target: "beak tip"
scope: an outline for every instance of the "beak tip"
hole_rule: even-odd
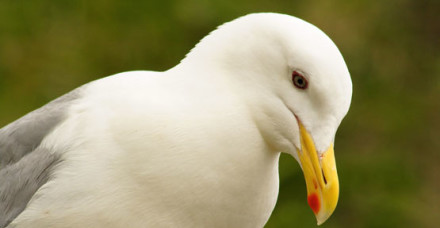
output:
[[[324,219],[323,221],[318,219],[317,220],[317,224],[318,226],[322,225],[325,221]]]
[[[319,214],[315,214],[317,220],[317,224],[318,226],[321,225],[328,220],[328,219],[331,215],[333,213],[317,213]]]

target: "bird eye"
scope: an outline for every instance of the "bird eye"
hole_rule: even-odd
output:
[[[300,89],[306,89],[308,85],[308,83],[304,76],[303,76],[299,73],[296,71],[295,70],[292,74],[292,80],[295,86]]]

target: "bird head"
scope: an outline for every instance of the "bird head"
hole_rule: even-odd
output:
[[[184,61],[189,62],[193,59],[203,59],[207,67],[216,67],[226,75],[232,75],[230,86],[238,88],[236,93],[245,97],[260,131],[265,140],[273,150],[290,154],[297,160],[303,171],[307,188],[307,196],[308,202],[316,217],[319,225],[328,219],[335,209],[339,195],[339,184],[333,148],[336,131],[349,108],[352,94],[352,84],[349,72],[342,56],[333,41],[319,29],[311,24],[292,16],[270,13],[258,13],[245,16],[223,25],[202,40]]]

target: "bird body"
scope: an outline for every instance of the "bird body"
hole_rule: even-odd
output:
[[[154,227],[172,227],[187,223],[189,228],[203,225],[225,227],[235,224],[247,224],[251,227],[259,227],[265,224],[275,204],[278,190],[278,173],[277,166],[279,153],[271,153],[264,143],[257,127],[246,117],[244,107],[233,95],[228,95],[227,88],[219,88],[218,84],[213,84],[211,89],[222,94],[221,98],[207,95],[200,91],[193,93],[176,88],[167,92],[159,88],[181,86],[178,79],[167,82],[161,78],[168,76],[150,72],[130,72],[97,81],[85,86],[81,92],[86,100],[80,98],[70,107],[65,121],[50,133],[40,146],[49,148],[53,151],[62,151],[62,160],[53,179],[36,193],[36,198],[16,220],[26,224],[26,217],[34,218],[27,224],[35,227],[48,225],[57,226],[77,226],[78,220],[83,225],[93,227],[118,227],[128,225]],[[203,85],[206,90],[208,85]]]
[[[27,181],[11,180],[8,185],[0,183],[0,196],[6,198],[5,215],[0,215],[0,226],[18,227],[264,227],[275,205],[278,193],[278,161],[281,152],[289,153],[299,161],[303,134],[299,129],[303,125],[309,131],[317,149],[316,156],[322,155],[332,142],[338,125],[347,112],[351,97],[351,82],[341,55],[330,39],[317,29],[304,21],[289,16],[276,14],[252,14],[226,24],[203,39],[180,64],[165,72],[136,71],[121,73],[91,82],[48,104],[0,130],[0,156],[6,158],[0,173],[0,179],[12,173]],[[287,44],[291,35],[281,35],[282,28],[301,28],[304,36],[319,35],[312,44],[330,46],[316,52],[301,45],[292,47]],[[310,73],[308,94],[292,85],[292,72]],[[37,184],[22,197],[11,189],[26,189],[29,183]],[[335,70],[320,82],[315,75],[323,75],[322,64],[326,70]],[[317,215],[318,221],[324,221],[335,207],[324,213]],[[336,101],[328,98],[327,87],[336,87],[332,94]],[[36,138],[28,143],[19,143],[21,138]],[[342,80],[334,81],[338,74],[342,74]],[[324,190],[320,197],[325,201],[326,194]],[[25,173],[21,167],[32,167]],[[33,177],[34,172],[45,178]],[[33,155],[40,159],[29,159]],[[291,57],[293,51],[299,54]]]

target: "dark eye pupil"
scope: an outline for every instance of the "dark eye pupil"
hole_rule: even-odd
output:
[[[300,89],[306,89],[307,87],[307,81],[301,74],[296,71],[294,71],[292,77],[293,82],[296,87]]]

